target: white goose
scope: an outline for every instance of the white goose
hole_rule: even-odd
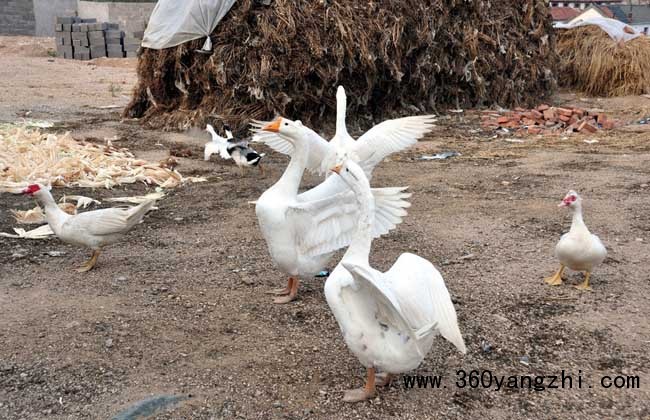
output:
[[[554,275],[545,279],[545,282],[551,285],[562,285],[562,273],[566,267],[576,271],[585,271],[585,277],[584,282],[575,287],[582,290],[591,290],[589,283],[591,273],[594,267],[598,265],[604,261],[607,255],[607,251],[598,236],[591,234],[583,220],[582,211],[582,199],[575,191],[570,190],[559,205],[559,207],[567,207],[572,215],[572,223],[569,232],[563,234],[556,246],[555,251],[555,255],[560,263],[560,268]]]
[[[125,233],[142,221],[143,217],[155,204],[155,200],[148,200],[137,206],[130,208],[111,208],[95,210],[73,215],[66,213],[58,207],[49,190],[40,184],[32,184],[25,188],[21,193],[33,196],[44,208],[46,220],[56,236],[64,242],[92,249],[92,256],[84,265],[77,269],[78,272],[85,272],[91,270],[95,265],[102,247],[119,241]]]
[[[308,159],[307,169],[318,174],[327,174],[329,169],[345,157],[351,158],[362,166],[367,176],[371,178],[373,168],[387,156],[405,149],[415,144],[434,127],[435,116],[431,115],[405,117],[397,119],[387,120],[373,127],[356,140],[348,134],[345,122],[346,114],[346,97],[344,88],[340,85],[337,92],[337,109],[336,132],[330,143],[313,131],[314,143],[318,143],[317,147],[312,146]],[[293,149],[290,143],[284,137],[261,129],[269,123],[256,121],[252,124],[254,133],[252,141],[264,143],[279,153],[290,155]]]
[[[343,257],[325,283],[325,297],[342,331],[344,340],[352,352],[369,371],[365,387],[345,392],[344,400],[350,402],[365,400],[375,395],[375,374],[377,369],[385,374],[383,384],[387,384],[391,375],[408,371],[417,368],[431,348],[434,338],[439,333],[464,354],[466,350],[456,317],[456,312],[442,277],[430,262],[414,254],[402,254],[388,271],[383,273],[372,268],[368,262],[372,240],[371,230],[375,206],[368,181],[362,169],[349,159],[333,169],[354,192],[360,210],[359,221],[353,240]]]
[[[298,122],[279,118],[262,129],[279,134],[292,150],[290,162],[280,179],[260,196],[256,203],[256,212],[261,230],[272,258],[278,267],[289,276],[287,287],[273,292],[283,296],[275,299],[275,303],[286,303],[295,299],[300,278],[311,278],[323,269],[335,251],[350,244],[356,223],[358,211],[353,194],[338,177],[331,177],[304,193],[298,194],[299,186],[306,166],[315,167],[319,162],[312,161],[317,154],[312,150],[324,147],[323,140],[312,131]],[[409,204],[402,200],[403,193],[394,189],[372,189],[376,206],[372,235],[376,237],[386,233],[401,222],[402,208]]]
[[[349,159],[333,169],[354,192],[360,210],[359,221],[353,240],[342,259],[325,283],[325,293],[326,299],[341,329],[345,341],[351,351],[368,370],[367,382],[363,388],[346,391],[343,401],[352,402],[364,400],[374,396],[376,369],[386,375],[380,385],[388,384],[391,374],[398,374],[417,368],[431,348],[435,336],[439,333],[464,354],[466,349],[457,321],[456,313],[443,279],[440,274],[430,262],[414,254],[406,253],[401,255],[389,271],[382,273],[370,267],[368,261],[372,240],[371,230],[375,212],[369,182],[362,169]]]

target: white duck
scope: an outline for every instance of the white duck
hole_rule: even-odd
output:
[[[258,153],[250,147],[248,141],[235,139],[229,128],[225,125],[226,138],[219,136],[215,131],[212,125],[208,124],[205,129],[212,135],[212,140],[204,145],[204,160],[208,161],[211,155],[217,153],[224,159],[232,159],[240,169],[240,173],[243,173],[243,167],[258,166],[263,175],[263,170],[260,161],[266,155],[263,153]]]
[[[323,269],[335,251],[350,244],[356,223],[358,211],[353,194],[338,177],[331,177],[304,193],[298,194],[299,186],[306,166],[314,167],[320,163],[310,159],[319,155],[312,150],[328,146],[321,138],[298,122],[278,118],[263,129],[279,134],[292,150],[290,162],[280,179],[260,196],[256,203],[256,212],[261,230],[272,258],[278,267],[289,276],[287,287],[273,292],[283,297],[276,298],[275,303],[286,303],[295,299],[300,278],[311,278]],[[376,206],[372,235],[376,237],[386,233],[402,221],[403,209],[407,204],[402,200],[403,192],[392,189],[372,189]]]
[[[32,184],[25,188],[21,193],[33,196],[45,209],[45,217],[52,231],[64,242],[92,249],[92,256],[84,265],[77,269],[78,272],[85,272],[91,270],[95,265],[102,247],[119,241],[125,233],[142,221],[143,217],[155,204],[154,200],[146,201],[139,205],[131,208],[111,208],[95,210],[73,215],[64,212],[57,205],[49,190],[40,184]]]
[[[369,178],[372,176],[372,171],[376,165],[389,155],[407,148],[415,144],[434,127],[435,116],[431,115],[405,117],[397,119],[387,120],[373,127],[356,140],[348,134],[345,122],[346,114],[346,97],[344,88],[340,85],[337,92],[337,106],[336,133],[330,142],[313,132],[312,136],[316,139],[319,147],[312,147],[308,159],[307,169],[318,174],[327,174],[329,169],[345,157],[349,157],[361,165]],[[260,129],[269,122],[253,122],[253,141],[264,143],[276,151],[284,154],[291,155],[293,148],[284,137]]]
[[[431,348],[435,336],[439,333],[464,354],[466,349],[457,321],[456,313],[443,279],[440,274],[430,262],[414,254],[406,253],[401,255],[389,271],[383,273],[370,267],[368,258],[371,248],[375,209],[368,180],[361,168],[349,159],[333,169],[349,186],[355,194],[360,211],[359,222],[352,242],[341,260],[324,284],[326,299],[341,329],[345,341],[351,351],[367,369],[367,380],[364,387],[348,391],[344,394],[344,401],[353,402],[364,400],[374,396],[376,370],[381,371],[385,376],[379,385],[387,385],[392,374],[398,374],[417,368]]]
[[[572,215],[572,223],[569,232],[563,234],[556,246],[555,251],[555,255],[560,263],[560,269],[552,276],[545,279],[545,282],[551,285],[562,285],[562,273],[566,267],[576,271],[585,271],[585,277],[584,282],[575,287],[582,290],[591,290],[589,283],[591,273],[594,267],[595,267],[604,261],[607,255],[607,251],[598,236],[591,234],[583,220],[582,211],[582,199],[575,191],[570,190],[559,205],[559,207],[567,207]]]

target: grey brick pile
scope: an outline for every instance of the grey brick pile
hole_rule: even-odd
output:
[[[119,25],[115,23],[98,22],[94,19],[82,19],[78,17],[56,17],[55,36],[58,56],[66,59],[88,60],[100,57],[110,57],[115,58],[136,57],[144,32],[140,31],[127,36],[124,32],[119,29]]]

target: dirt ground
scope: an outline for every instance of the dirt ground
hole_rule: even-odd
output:
[[[189,147],[195,155],[180,159],[181,174],[206,176],[209,182],[178,187],[121,244],[105,249],[95,270],[80,275],[71,268],[88,257],[88,251],[63,244],[57,239],[33,241],[0,238],[0,419],[108,419],[149,396],[181,395],[189,398],[153,417],[159,419],[315,419],[354,418],[627,419],[650,418],[650,323],[647,312],[650,305],[650,132],[637,125],[589,136],[512,138],[479,131],[477,114],[442,116],[434,133],[414,149],[392,157],[375,171],[374,186],[410,186],[412,206],[407,219],[394,231],[373,243],[371,265],[387,270],[402,252],[413,252],[433,262],[442,273],[455,302],[468,352],[464,357],[440,338],[415,375],[442,375],[442,389],[405,389],[401,377],[370,401],[349,406],[341,401],[343,390],[361,385],[364,369],[347,349],[323,295],[323,278],[304,282],[298,301],[284,306],[272,305],[266,290],[284,285],[285,277],[274,268],[258,226],[251,202],[278,179],[288,160],[272,152],[265,160],[266,176],[250,170],[243,178],[230,163],[202,161],[203,132],[171,133],[143,130],[136,121],[121,121],[119,114],[135,81],[135,60],[78,62],[47,56],[48,40],[0,37],[0,121],[18,121],[25,117],[58,122],[55,131],[71,130],[77,139],[102,142],[105,137],[147,159],[160,160],[175,146]],[[593,292],[580,292],[570,286],[582,281],[581,273],[569,273],[563,287],[547,287],[541,279],[557,270],[552,248],[571,222],[567,213],[556,206],[570,188],[584,195],[586,223],[606,243],[610,257],[593,273]],[[574,375],[573,389],[528,390],[457,387],[459,370],[491,371],[493,375]],[[557,95],[557,103],[599,108],[630,123],[650,115],[650,99],[642,97],[597,100],[568,93]],[[5,194],[0,195],[0,231],[9,232],[16,225],[8,210],[33,208],[30,198]],[[77,193],[99,198],[146,192],[144,185],[130,185],[108,190],[55,189],[55,196]],[[602,376],[640,376],[640,389],[604,389],[599,382]],[[421,155],[453,150],[463,155],[442,161],[418,161]],[[17,40],[43,49],[11,49]],[[304,188],[318,184],[317,177],[306,176]],[[575,389],[579,373],[583,379],[582,389]]]

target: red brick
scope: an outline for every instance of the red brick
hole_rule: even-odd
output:
[[[585,132],[592,133],[596,132],[598,129],[594,126],[588,123],[587,121],[582,121],[584,122],[580,125],[578,130],[581,132]]]
[[[545,122],[545,124],[546,127],[551,127],[557,124],[556,123],[555,121],[549,121],[551,120]]]
[[[577,108],[574,108],[573,111],[574,114],[581,118],[582,117],[585,115],[585,111],[581,109]]]
[[[549,109],[550,108],[549,105],[544,104],[537,106],[537,111],[543,112],[544,111]]]
[[[509,117],[503,116],[501,117],[500,117],[496,120],[498,124],[499,123],[506,123],[510,121]]]
[[[577,114],[573,114],[570,119],[568,123],[571,124],[575,124],[579,119]]]
[[[602,124],[603,129],[608,130],[614,129],[615,127],[615,121],[613,120],[605,120]]]
[[[542,131],[542,129],[537,127],[529,127],[528,129],[528,133],[534,135],[540,134]]]
[[[571,117],[567,116],[563,114],[564,115],[560,115],[559,118],[561,121],[569,123],[568,122],[570,121]]]
[[[531,110],[532,117],[535,119],[542,119],[543,117],[543,113],[537,110]]]
[[[546,109],[545,111],[544,109],[543,115],[545,119],[551,121],[556,119],[556,115],[554,110],[550,109]]]
[[[607,117],[605,114],[601,113],[598,113],[596,119],[599,124],[604,124],[605,121],[607,121]]]

